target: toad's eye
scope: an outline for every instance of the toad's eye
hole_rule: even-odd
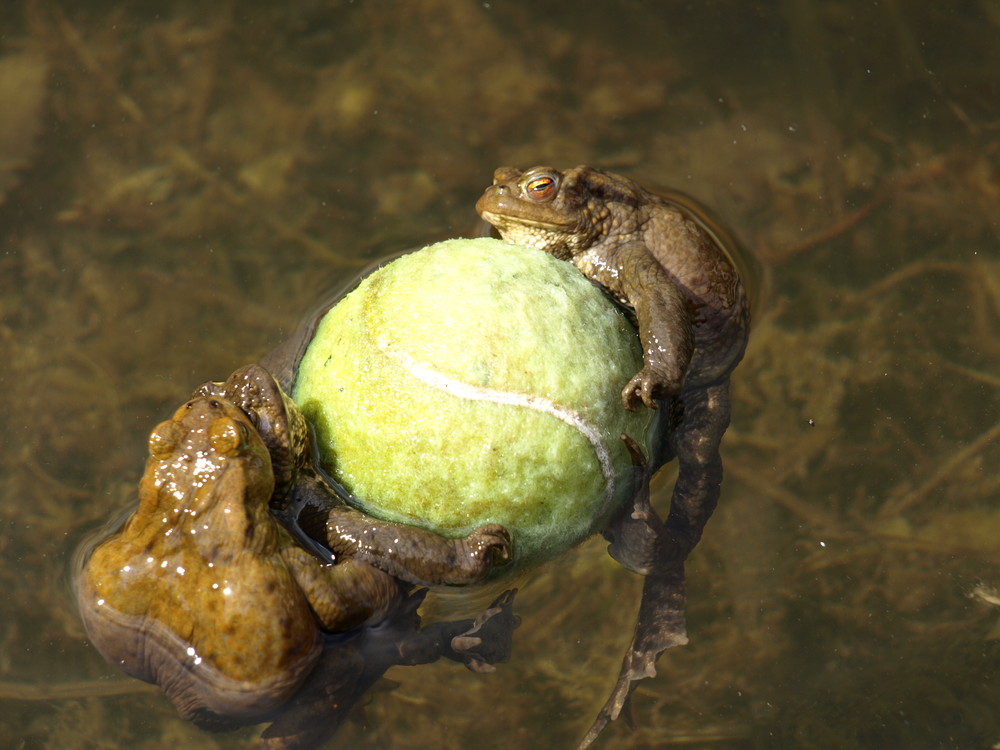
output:
[[[248,432],[244,425],[228,417],[220,417],[213,422],[209,429],[209,439],[211,447],[222,456],[231,457],[238,456],[246,450],[248,439]]]
[[[548,175],[540,175],[531,178],[524,183],[524,191],[525,195],[533,200],[541,202],[551,199],[555,195],[557,188],[557,182],[554,176]]]
[[[148,445],[150,455],[155,458],[167,457],[176,450],[185,436],[183,428],[176,421],[168,420],[158,425],[150,435]]]

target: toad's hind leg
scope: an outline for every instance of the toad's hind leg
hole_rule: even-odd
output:
[[[683,559],[664,554],[663,545],[669,542],[666,529],[650,505],[650,487],[651,467],[643,463],[641,452],[635,442],[625,439],[638,472],[636,492],[626,521],[619,523],[610,540],[609,552],[623,564],[634,563],[632,569],[645,575],[642,597],[632,641],[622,663],[618,679],[611,694],[578,748],[582,750],[593,743],[607,724],[616,719],[626,704],[636,681],[655,675],[655,662],[660,653],[670,647],[687,643],[685,620],[686,598]]]
[[[683,562],[674,561],[663,569],[652,572],[645,577],[639,615],[632,641],[623,662],[614,689],[587,733],[578,746],[578,750],[589,748],[609,722],[616,720],[624,708],[637,681],[656,675],[655,663],[660,653],[670,647],[688,643],[685,624],[686,592]]]
[[[670,439],[673,450],[678,460],[678,477],[674,486],[669,514],[666,521],[666,538],[657,555],[685,560],[699,541],[705,526],[716,506],[720,495],[723,470],[720,448],[722,439],[730,420],[729,380],[681,394],[680,399],[683,411]]]
[[[324,630],[331,632],[347,631],[364,624],[381,622],[396,606],[403,596],[403,589],[399,581],[385,572],[359,561],[350,560],[334,565],[324,563],[304,549],[293,545],[281,553],[298,585],[305,595]]]
[[[684,562],[698,540],[718,501],[722,477],[722,464],[719,450],[722,437],[729,423],[728,383],[722,383],[682,395],[683,411],[669,440],[679,462],[679,470],[666,523],[661,526],[649,502],[649,470],[645,473],[633,504],[631,523],[644,528],[641,535],[627,525],[622,526],[634,540],[643,542],[632,546],[620,545],[621,556],[629,558],[645,575],[642,597],[633,639],[625,657],[614,690],[577,750],[589,747],[607,724],[618,717],[637,681],[655,675],[655,664],[659,654],[669,647],[687,644],[685,621],[686,601]],[[636,553],[636,549],[652,553],[650,560]],[[614,556],[616,539],[610,549]]]

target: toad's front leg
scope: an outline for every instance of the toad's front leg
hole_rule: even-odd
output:
[[[433,623],[399,644],[400,653],[406,664],[424,663],[440,656],[464,663],[472,672],[483,673],[495,671],[495,665],[508,660],[512,649],[513,631],[520,625],[520,618],[513,613],[513,602],[517,589],[511,589],[504,592],[484,611],[474,619],[468,620]]]
[[[646,245],[640,242],[631,242],[611,252],[604,251],[609,257],[591,260],[586,253],[574,261],[588,277],[605,287],[612,295],[632,308],[643,351],[643,367],[622,390],[623,405],[633,411],[642,405],[657,409],[657,401],[674,395],[681,391],[695,348],[691,305],[677,281],[663,266]]]
[[[342,495],[334,491],[324,479],[317,475],[303,475],[294,490],[292,506],[301,507],[295,522],[308,536],[328,547],[336,559],[352,559],[364,562],[411,583],[422,585],[465,585],[479,582],[489,574],[493,566],[508,563],[512,557],[511,539],[505,528],[496,524],[477,527],[468,536],[451,539],[421,528],[376,519],[345,503]]]
[[[420,528],[374,519],[349,506],[331,508],[326,524],[327,544],[335,554],[363,560],[404,580],[423,585],[465,585],[479,582],[487,576],[494,565],[509,562],[512,556],[510,536],[504,527],[494,524],[478,527],[465,537],[451,539]]]

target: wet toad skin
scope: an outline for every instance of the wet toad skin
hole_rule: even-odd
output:
[[[382,620],[404,594],[398,580],[364,563],[350,560],[330,566],[299,547],[267,508],[275,486],[270,457],[260,436],[244,412],[225,398],[201,395],[188,402],[150,434],[149,456],[139,488],[139,506],[119,531],[93,549],[77,580],[78,605],[91,640],[102,654],[129,674],[160,685],[184,717],[211,726],[218,719],[256,718],[286,701],[306,678],[321,653],[322,631],[342,631]]]
[[[477,212],[497,229],[505,240],[541,249],[572,263],[635,313],[644,351],[644,367],[623,390],[623,401],[630,410],[642,403],[656,409],[656,400],[725,378],[742,357],[747,335],[749,309],[739,276],[725,249],[718,246],[703,223],[677,203],[648,191],[626,177],[584,166],[560,172],[550,167],[535,167],[524,172],[506,166],[495,171],[494,183],[477,202]]]
[[[479,582],[487,576],[494,565],[507,563],[511,558],[509,533],[501,525],[491,524],[478,527],[465,537],[450,539],[420,528],[375,519],[354,508],[347,490],[319,471],[310,428],[304,416],[267,369],[257,363],[239,368],[224,381],[207,383],[195,390],[195,395],[217,395],[231,400],[251,417],[270,454],[275,473],[275,490],[270,503],[288,527],[300,532],[298,541],[322,554],[312,543],[317,542],[329,550],[338,562],[349,559],[365,562],[411,583],[426,585],[466,585]]]

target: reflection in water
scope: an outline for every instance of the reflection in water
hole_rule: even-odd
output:
[[[112,672],[86,643],[61,577],[77,539],[132,498],[149,430],[199,383],[225,374],[279,342],[316,299],[375,255],[464,230],[495,164],[596,164],[697,195],[732,223],[764,262],[771,293],[733,386],[734,422],[725,443],[727,476],[722,501],[689,568],[689,646],[668,653],[634,698],[635,728],[613,726],[601,747],[725,746],[838,747],[984,747],[997,742],[997,611],[990,596],[968,597],[997,585],[996,450],[999,297],[996,13],[991,3],[973,0],[919,8],[893,3],[789,2],[774,10],[725,0],[700,9],[637,2],[539,11],[533,4],[419,3],[200,4],[179,0],[168,9],[143,3],[7,3],[1,57],[27,52],[44,60],[49,80],[37,151],[0,208],[5,400],[0,515],[4,522],[0,745],[34,747],[161,742],[188,747],[245,747],[254,734],[206,735],[174,718],[159,695],[130,682],[124,695],[107,695]],[[597,539],[546,569],[519,594],[522,616],[512,661],[482,680],[442,665],[389,672],[394,688],[377,694],[338,739],[358,747],[573,746],[600,704],[629,638],[639,581],[610,562]],[[664,503],[671,477],[660,476],[656,501]]]

